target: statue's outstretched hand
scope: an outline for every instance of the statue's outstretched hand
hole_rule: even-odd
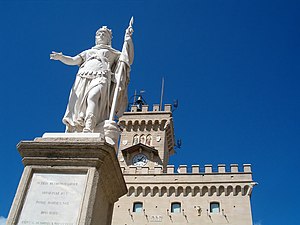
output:
[[[52,52],[50,55],[50,59],[55,60],[61,60],[63,55],[62,52],[58,52],[60,53],[53,51]]]

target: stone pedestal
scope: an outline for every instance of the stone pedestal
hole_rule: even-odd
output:
[[[37,138],[33,141],[21,141],[17,147],[22,157],[22,161],[25,167],[8,217],[7,224],[30,225],[97,225],[110,225],[112,216],[114,202],[128,191],[118,163],[113,146],[105,143],[103,138],[94,134],[71,134],[73,135],[62,134],[60,138],[59,135],[44,135],[43,138]]]

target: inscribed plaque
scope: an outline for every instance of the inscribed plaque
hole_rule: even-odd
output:
[[[86,185],[87,174],[66,174],[38,173],[34,173],[28,190],[26,196],[23,207],[18,220],[18,225],[77,225]]]

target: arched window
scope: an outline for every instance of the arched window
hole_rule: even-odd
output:
[[[149,135],[147,135],[146,140],[146,145],[151,146],[152,146],[152,137],[149,133]]]
[[[135,145],[139,143],[139,137],[136,133],[136,135],[134,135],[133,140],[133,145]]]
[[[181,211],[181,203],[177,202],[173,202],[172,204],[171,202],[171,213],[180,213]]]
[[[218,202],[211,202],[210,205],[210,213],[216,214],[214,213],[220,213],[220,203]]]
[[[143,203],[141,202],[134,202],[133,207],[133,212],[139,213],[143,212]]]
[[[140,143],[145,144],[146,143],[146,139],[145,135],[141,135],[140,139]]]

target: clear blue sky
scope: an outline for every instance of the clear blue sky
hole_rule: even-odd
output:
[[[172,158],[170,163],[175,165],[184,164],[212,164],[216,167],[218,163],[251,163],[253,167],[253,177],[259,184],[252,193],[253,222],[258,225],[296,225],[300,222],[299,208],[300,196],[297,189],[300,185],[299,176],[300,92],[299,83],[300,65],[299,60],[300,44],[300,2],[286,0],[276,1],[252,0],[247,1],[233,0],[180,1],[144,0],[121,1],[37,0],[28,1],[0,0],[0,47],[1,83],[0,95],[1,100],[0,121],[1,126],[0,147],[1,154],[0,161],[0,216],[7,217],[23,168],[20,157],[15,146],[21,140],[31,140],[47,132],[61,132],[65,130],[61,122],[77,68],[66,66],[61,63],[49,60],[49,54],[53,49],[72,56],[94,45],[94,32],[102,25],[106,25],[113,29],[113,46],[117,49],[121,50],[124,31],[131,16],[135,17],[134,29],[135,59],[132,69],[129,95],[140,89],[146,90],[144,97],[149,104],[159,103],[161,78],[165,76],[165,103],[172,103],[173,99],[179,99],[179,107],[174,114],[176,138],[182,138],[183,146]]]

